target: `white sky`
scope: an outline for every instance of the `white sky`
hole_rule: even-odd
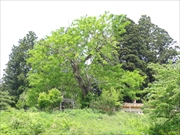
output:
[[[180,5],[179,1],[132,1],[1,1],[0,14],[1,12],[1,54],[1,60],[0,79],[3,74],[3,69],[7,67],[4,65],[8,62],[9,58],[9,54],[11,53],[11,49],[13,45],[18,45],[18,40],[23,38],[29,31],[34,31],[39,38],[41,38],[46,35],[50,34],[50,32],[62,26],[68,26],[68,21],[70,22],[75,19],[85,15],[93,15],[97,16],[104,13],[106,11],[110,11],[110,13],[121,14],[126,14],[128,17],[136,22],[138,21],[141,15],[145,14],[151,17],[151,21],[160,27],[164,29],[169,33],[171,37],[179,42],[179,26],[180,24],[179,19]]]

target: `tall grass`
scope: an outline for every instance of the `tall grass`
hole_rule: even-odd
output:
[[[147,134],[150,126],[148,116],[144,115],[127,113],[123,112],[116,112],[111,115],[101,113],[95,110],[88,109],[84,109],[66,110],[63,112],[58,111],[52,112],[34,112],[30,111],[24,112],[24,110],[19,110],[11,109],[8,111],[0,111],[1,120],[1,124],[0,129],[2,135],[122,135],[128,134],[137,135],[143,135]]]

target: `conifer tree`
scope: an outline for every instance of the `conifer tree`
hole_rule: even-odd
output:
[[[26,90],[29,86],[29,84],[26,78],[27,78],[27,74],[31,67],[29,63],[28,65],[26,62],[26,59],[30,56],[26,53],[30,50],[34,48],[33,47],[37,38],[35,33],[31,31],[29,31],[29,33],[22,39],[20,39],[18,43],[19,43],[18,46],[13,45],[11,54],[9,56],[9,60],[7,64],[7,68],[5,69],[5,73],[3,76],[3,89],[8,91],[11,96],[15,96],[17,100],[22,92]]]

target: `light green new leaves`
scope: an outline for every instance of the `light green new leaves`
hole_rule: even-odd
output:
[[[60,56],[57,51],[52,48],[54,47],[52,44],[52,46],[48,44],[47,39],[43,40],[45,41],[39,41],[39,42],[31,52],[30,50],[29,54],[32,56],[28,59],[28,61],[32,66],[32,68],[28,75],[28,79],[30,83],[31,89],[28,90],[28,97],[27,102],[28,100],[28,105],[35,105],[37,102],[38,96],[40,92],[46,92],[50,89],[54,87],[58,87],[56,88],[61,89],[65,88],[66,84],[69,83],[69,81],[73,79],[72,74],[68,72],[67,71],[71,70],[65,65],[67,64],[63,58],[63,57]],[[64,80],[64,77],[63,79],[64,75],[68,75]],[[73,81],[71,81],[72,85],[73,83]]]
[[[147,97],[147,101],[145,103],[145,111],[149,112],[153,118],[157,121],[160,119],[164,118],[162,122],[157,124],[161,125],[164,130],[165,134],[166,133],[170,131],[178,131],[179,126],[180,122],[180,74],[180,63],[176,62],[175,64],[168,64],[164,65],[154,64],[150,64],[149,66],[154,69],[156,73],[155,77],[156,81],[149,86],[150,87],[146,89],[148,93],[146,99]]]
[[[118,34],[114,31],[113,27],[117,28],[122,34],[124,31],[124,27],[129,24],[120,21],[123,20],[123,15],[110,15],[108,12],[98,17],[86,16],[79,19],[74,20],[71,25],[67,28],[61,28],[57,30],[52,32],[51,36],[38,42],[33,50],[29,52],[32,57],[27,60],[32,65],[32,69],[29,73],[28,78],[32,87],[29,91],[29,95],[36,93],[34,97],[29,97],[34,99],[33,101],[37,103],[38,93],[42,92],[46,92],[50,89],[54,87],[59,89],[72,97],[78,93],[83,94],[83,96],[78,97],[83,98],[92,88],[92,84],[98,84],[98,85],[108,89],[112,87],[120,89],[122,83],[125,83],[121,79],[122,76],[126,74],[120,67],[118,64],[117,42],[115,34]],[[133,86],[134,88],[136,84],[134,82]],[[130,77],[135,78],[139,76],[132,77],[128,75]]]
[[[52,109],[54,107],[60,106],[58,105],[61,103],[62,99],[61,93],[58,89],[54,88],[52,89],[47,93],[49,94],[47,94],[44,92],[40,93],[38,99],[38,105],[40,108],[41,109]]]

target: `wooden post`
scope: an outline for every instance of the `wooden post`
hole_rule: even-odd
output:
[[[62,110],[62,101],[60,104],[60,110]]]
[[[74,101],[72,100],[73,110],[74,108]]]

